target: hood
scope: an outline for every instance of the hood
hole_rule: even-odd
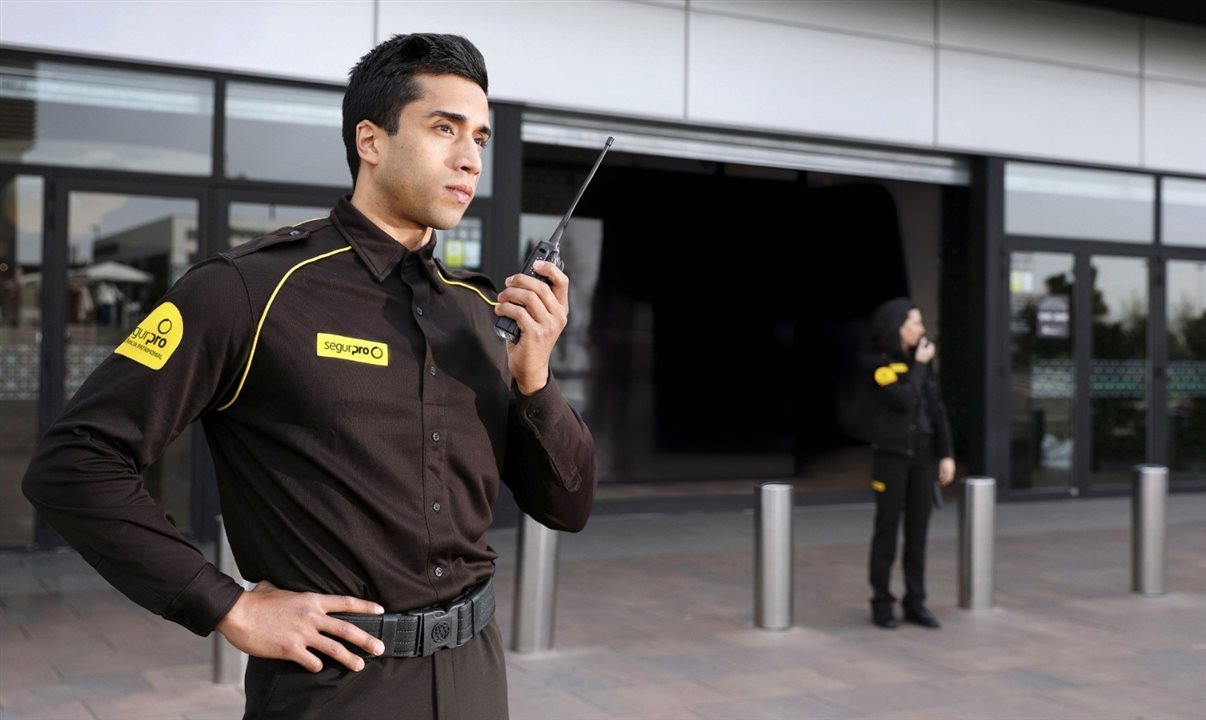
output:
[[[916,307],[909,298],[902,297],[893,299],[884,303],[877,308],[873,315],[871,327],[872,341],[872,347],[875,352],[884,354],[897,359],[906,359],[906,355],[901,346],[899,330],[907,319],[909,312]]]

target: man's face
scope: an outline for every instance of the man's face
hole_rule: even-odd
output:
[[[903,346],[910,349],[916,347],[925,333],[925,329],[920,311],[916,309],[911,309],[904,324],[899,328]]]
[[[482,168],[482,151],[490,135],[487,96],[476,83],[455,75],[417,75],[416,79],[423,95],[405,106],[400,114],[398,132],[393,137],[380,132],[380,161],[372,177],[377,193],[392,221],[404,227],[445,229],[457,225],[474,196]]]

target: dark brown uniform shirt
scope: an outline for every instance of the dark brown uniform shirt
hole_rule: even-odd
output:
[[[553,381],[530,398],[520,395],[507,369],[505,344],[492,334],[494,289],[485,275],[450,271],[433,258],[434,240],[418,252],[409,252],[344,200],[326,218],[287,228],[203,262],[185,275],[115,353],[96,370],[42,440],[25,480],[24,491],[41,513],[106,579],[137,603],[202,635],[210,632],[236,601],[241,589],[185,540],[145,490],[139,473],[195,419],[201,418],[215,462],[226,529],[238,567],[249,581],[268,580],[285,589],[350,595],[375,601],[391,612],[447,601],[490,575],[495,554],[484,539],[501,482],[509,486],[522,510],[552,528],[575,531],[584,527],[594,499],[594,444],[587,428]]]

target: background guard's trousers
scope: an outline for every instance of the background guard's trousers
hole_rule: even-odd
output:
[[[245,719],[378,720],[505,720],[508,716],[507,687],[502,639],[495,619],[480,633],[459,648],[440,650],[425,658],[365,658],[365,668],[357,673],[324,657],[324,668],[315,674],[290,661],[249,658],[245,682],[247,701]]]
[[[874,455],[873,470],[875,485],[876,510],[869,565],[869,579],[873,590],[872,605],[879,607],[890,607],[896,598],[889,590],[892,565],[895,559],[900,518],[904,514],[904,537],[903,566],[905,581],[905,593],[902,603],[906,609],[923,606],[926,596],[924,576],[928,522],[932,505],[932,485],[937,481],[938,467],[929,443],[920,443],[913,457],[881,453]]]

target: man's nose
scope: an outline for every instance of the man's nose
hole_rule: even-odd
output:
[[[482,152],[480,147],[471,137],[467,142],[458,143],[458,147],[461,151],[457,160],[457,165],[459,170],[475,175],[479,175],[482,169]]]

